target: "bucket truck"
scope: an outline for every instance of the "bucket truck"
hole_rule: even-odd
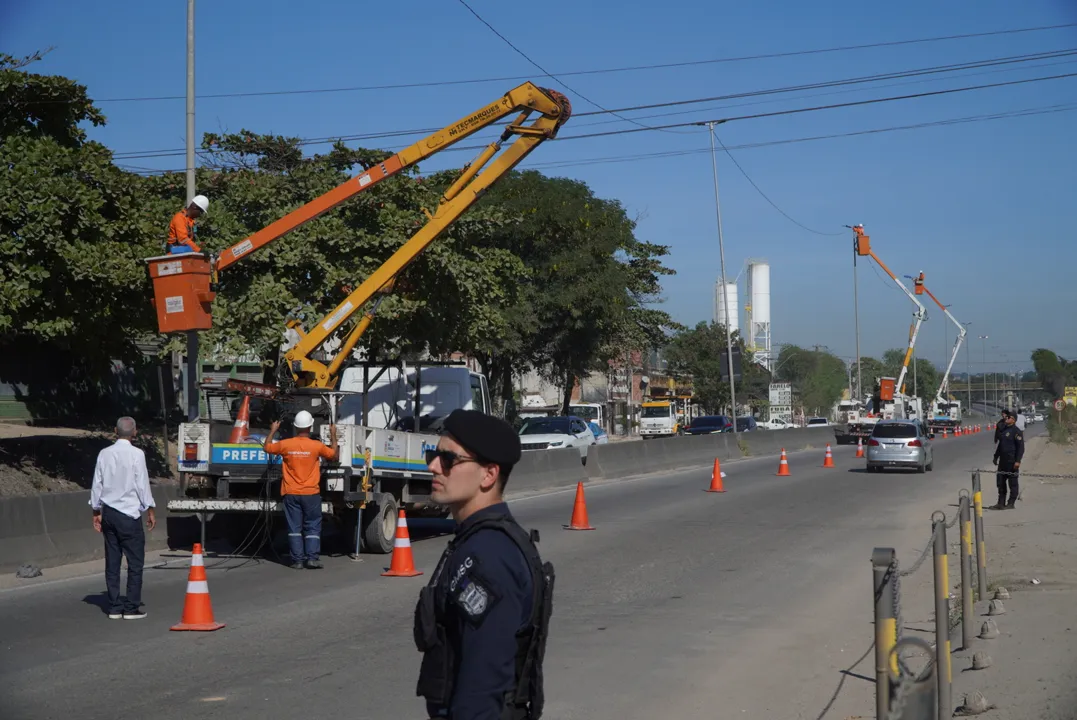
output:
[[[895,283],[914,304],[916,308],[902,367],[897,378],[884,377],[879,378],[867,408],[861,412],[846,412],[846,435],[854,437],[868,437],[879,419],[906,418],[924,419],[922,399],[905,394],[905,381],[920,328],[927,317],[926,309],[916,296],[922,293],[922,281],[918,279],[915,285],[915,292],[909,290],[893,272],[878,257],[871,248],[869,236],[865,233],[862,225],[855,225],[854,229],[854,251],[857,256],[871,258]]]
[[[445,363],[386,366],[350,361],[353,350],[371,323],[379,305],[412,261],[496,182],[545,141],[554,137],[571,115],[571,105],[564,95],[527,82],[459,121],[437,131],[293,211],[213,258],[196,253],[148,258],[160,331],[164,333],[209,329],[218,273],[273,241],[389,177],[511,115],[517,115],[444,192],[435,211],[424,210],[427,222],[327,315],[307,329],[290,320],[287,328],[299,339],[285,352],[276,386],[230,380],[202,390],[220,396],[231,392],[259,398],[271,419],[284,418],[283,430],[290,430],[289,416],[306,409],[316,418],[313,433],[328,442],[330,424],[338,425],[339,460],[322,466],[322,511],[353,532],[355,552],[389,553],[393,547],[399,507],[415,514],[446,515],[448,510],[431,501],[432,475],[427,468],[426,451],[436,448],[441,421],[455,408],[492,412],[486,378],[463,367],[436,367]],[[241,410],[234,429],[229,423],[204,420],[179,425],[178,456],[183,498],[168,502],[169,511],[199,515],[204,535],[206,514],[246,513],[260,516],[283,510],[279,498],[280,458],[264,454],[259,436],[250,433],[230,443],[245,418]]]
[[[944,313],[957,329],[957,335],[947,367],[935,397],[931,404],[927,418],[930,430],[934,432],[944,429],[952,430],[962,424],[962,406],[960,401],[949,396],[949,380],[952,369],[966,335],[966,329],[924,284],[924,273],[921,271],[917,280],[920,286]]]

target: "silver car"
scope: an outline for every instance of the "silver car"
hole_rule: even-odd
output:
[[[933,442],[934,434],[928,432],[923,423],[918,420],[896,420],[882,420],[877,423],[867,442],[866,459],[868,472],[880,472],[886,467],[914,468],[919,473],[933,470]]]

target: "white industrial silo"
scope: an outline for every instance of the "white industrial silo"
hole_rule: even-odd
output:
[[[770,272],[769,263],[760,259],[750,259],[748,263],[749,275],[749,284],[748,291],[750,307],[748,315],[749,344],[754,348],[757,361],[769,370],[771,366],[772,355],[770,280]]]
[[[715,285],[714,323],[726,325],[725,308],[725,302],[729,303],[729,326],[732,331],[737,331],[739,327],[739,312],[736,282],[727,282],[724,295],[720,278]]]

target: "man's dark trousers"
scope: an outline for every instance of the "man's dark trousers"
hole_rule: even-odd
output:
[[[109,605],[109,614],[132,613],[139,611],[141,604],[141,594],[145,553],[145,536],[141,520],[132,518],[106,505],[102,505],[101,526],[105,544],[105,575]],[[127,559],[127,584],[126,601],[121,603],[120,590],[120,571],[122,557]]]
[[[1009,489],[1009,504],[1015,504],[1019,496],[1019,477],[1014,467],[1016,461],[1012,458],[1000,457],[998,464],[998,472],[996,478],[997,487],[999,496],[998,505],[1007,505],[1007,485]]]
[[[315,562],[319,560],[320,548],[320,535],[322,522],[321,501],[320,495],[284,495],[283,500],[284,511],[288,530],[290,555],[293,563],[299,563],[304,561]]]

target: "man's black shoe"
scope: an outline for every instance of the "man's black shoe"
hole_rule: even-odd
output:
[[[302,562],[293,562],[290,566],[291,569],[303,569],[304,567],[304,563]]]
[[[320,569],[324,567],[321,562],[317,560],[311,560],[306,562],[306,567],[309,569]]]

